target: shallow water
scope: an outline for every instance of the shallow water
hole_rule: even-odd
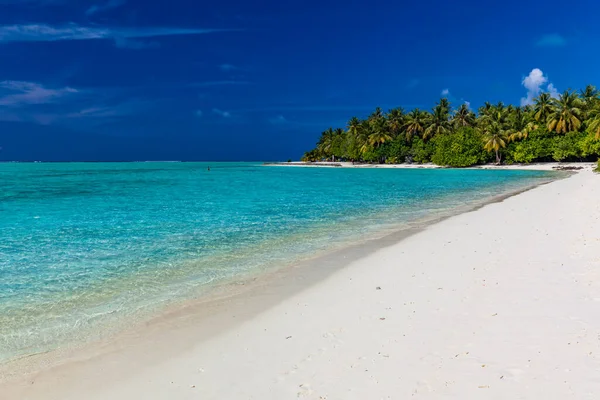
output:
[[[206,163],[126,163],[18,164],[0,164],[0,361],[52,349],[62,344],[84,339],[116,321],[132,321],[159,309],[170,302],[198,295],[212,283],[285,265],[335,247],[392,229],[396,229],[423,218],[441,215],[459,207],[484,201],[496,195],[553,179],[555,173],[538,171],[312,168],[267,167],[251,163],[212,163],[210,173]]]

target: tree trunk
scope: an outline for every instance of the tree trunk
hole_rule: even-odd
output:
[[[498,149],[495,150],[496,158],[496,164],[499,165],[501,160],[500,159],[499,153]]]

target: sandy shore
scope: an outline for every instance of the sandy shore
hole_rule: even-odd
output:
[[[315,162],[309,163],[296,161],[294,162],[266,163],[265,165],[272,166],[307,167],[331,167],[354,168],[387,168],[410,169],[420,169],[443,168],[432,163],[424,164],[354,164],[350,162]],[[564,163],[552,162],[544,163],[517,164],[509,165],[501,165],[489,164],[470,167],[464,169],[496,169],[519,170],[554,170],[558,168],[571,167],[595,168],[596,163],[584,162],[568,162]]]
[[[201,307],[202,311],[188,308],[166,322],[149,324],[147,333],[128,334],[90,354],[76,354],[59,365],[0,384],[0,399],[310,399],[565,399],[597,399],[600,395],[600,235],[598,228],[600,217],[600,177],[587,168],[582,172],[436,224],[405,238],[388,238],[388,246],[373,251],[360,246],[346,252],[345,268],[328,268],[331,260],[323,259],[320,277],[301,269],[253,288],[244,295]]]

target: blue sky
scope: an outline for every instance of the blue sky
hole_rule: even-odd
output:
[[[342,126],[352,116],[364,117],[377,106],[387,109],[395,106],[429,108],[445,93],[454,106],[467,101],[474,109],[486,101],[518,104],[527,102],[542,89],[552,92],[600,83],[599,59],[600,28],[591,17],[600,12],[600,4],[590,0],[566,4],[550,1],[514,2],[437,1],[419,2],[365,1],[256,1],[224,0],[217,2],[186,0],[0,0],[0,160],[127,160],[150,159],[213,160],[269,160],[297,158],[315,143],[320,132],[330,126]]]

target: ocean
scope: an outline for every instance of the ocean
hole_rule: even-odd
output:
[[[0,362],[83,342],[105,331],[141,320],[176,302],[200,296],[214,284],[271,271],[362,240],[405,228],[485,202],[496,196],[554,179],[557,173],[538,171],[494,170],[332,168],[269,167],[256,163],[149,163],[0,163]]]

